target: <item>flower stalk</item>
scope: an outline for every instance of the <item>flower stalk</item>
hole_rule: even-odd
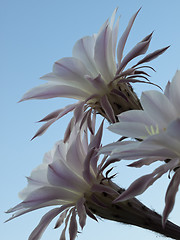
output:
[[[115,202],[117,195],[122,193],[124,190],[111,181],[108,180],[103,182],[106,185],[108,185],[118,193],[114,195],[105,192],[99,193],[95,193],[95,197],[97,201],[96,204],[90,197],[86,202],[86,206],[96,215],[102,218],[118,222],[132,225],[147,229],[163,235],[170,238],[178,240],[180,239],[180,227],[176,225],[169,221],[168,220],[163,228],[162,221],[162,216],[147,207],[138,200],[134,198],[121,202]]]

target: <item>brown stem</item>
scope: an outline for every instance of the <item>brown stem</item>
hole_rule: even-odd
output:
[[[105,192],[101,193],[95,193],[93,197],[88,199],[86,203],[87,207],[95,214],[103,218],[114,221],[137,226],[146,229],[159,233],[167,237],[174,239],[180,240],[180,227],[174,224],[169,221],[166,222],[165,228],[163,228],[162,223],[162,218],[159,214],[152,210],[148,208],[138,200],[135,198],[123,202],[113,203],[113,201],[118,195],[112,195]],[[109,181],[105,185],[110,185],[113,189],[119,193],[122,193],[124,190],[120,188],[115,184]],[[95,198],[98,201],[94,201],[94,196]]]

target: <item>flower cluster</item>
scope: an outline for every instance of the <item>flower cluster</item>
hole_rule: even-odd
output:
[[[43,134],[51,124],[69,112],[80,108],[87,112],[87,117],[93,109],[94,109],[111,123],[114,123],[118,120],[116,116],[122,112],[132,109],[142,109],[138,99],[131,86],[130,83],[141,82],[151,83],[148,80],[149,75],[142,69],[154,68],[147,66],[141,66],[142,64],[150,61],[162,54],[168,47],[163,48],[149,54],[144,57],[134,65],[126,69],[127,64],[137,57],[146,53],[152,38],[152,33],[145,37],[132,48],[127,55],[123,56],[124,48],[131,29],[139,10],[131,18],[128,25],[117,44],[117,39],[119,23],[119,17],[115,25],[114,23],[117,10],[116,8],[110,20],[108,20],[103,24],[98,33],[91,36],[87,36],[78,40],[74,46],[72,53],[72,57],[63,58],[55,62],[53,67],[53,71],[40,78],[44,80],[48,80],[49,81],[26,92],[20,101],[31,99],[46,99],[60,97],[72,98],[78,100],[77,103],[66,106],[65,108],[56,110],[41,120],[42,122],[46,122],[39,130],[34,137],[38,136]],[[117,62],[116,61],[116,44],[117,46]]]
[[[8,213],[16,212],[9,220],[31,211],[48,206],[58,206],[51,210],[43,216],[39,224],[30,235],[29,240],[36,239],[38,240],[54,217],[59,216],[54,228],[60,227],[65,221],[65,226],[60,238],[61,240],[65,239],[65,233],[69,221],[69,229],[70,239],[72,240],[76,237],[78,229],[77,226],[76,214],[79,218],[79,224],[83,230],[84,225],[85,226],[87,214],[94,219],[97,219],[85,204],[86,200],[91,198],[91,196],[98,185],[98,189],[104,190],[103,185],[100,183],[103,177],[99,170],[97,165],[98,159],[97,151],[101,141],[103,124],[101,124],[100,128],[95,136],[91,136],[92,140],[88,145],[87,126],[80,129],[79,126],[75,125],[67,142],[62,140],[56,143],[52,150],[45,154],[42,164],[32,171],[31,176],[27,178],[28,182],[28,186],[20,192],[19,196],[23,201],[16,206],[8,210]]]
[[[150,174],[145,175],[136,180],[122,195],[118,197],[117,201],[122,201],[140,194],[146,190],[150,186],[159,178],[168,171],[173,172],[173,176],[167,190],[165,201],[165,208],[163,214],[163,223],[164,225],[169,214],[173,208],[176,194],[178,190],[180,182],[180,107],[180,71],[177,71],[172,81],[167,83],[164,94],[160,92],[151,90],[142,93],[140,102],[144,110],[136,110],[128,111],[119,115],[119,122],[109,127],[110,130],[121,135],[128,137],[135,138],[137,141],[130,140],[119,142],[105,146],[102,152],[112,154],[108,161],[111,162],[114,157],[117,160],[125,159],[130,160],[137,160],[128,166],[139,167],[150,164],[156,161],[161,161],[162,165],[156,169]]]
[[[41,77],[48,82],[26,92],[20,101],[31,99],[46,99],[60,97],[72,98],[79,101],[50,113],[40,121],[45,122],[33,138],[43,134],[49,126],[69,112],[73,111],[73,115],[67,127],[63,140],[57,142],[51,151],[45,154],[42,164],[32,171],[31,176],[27,178],[28,186],[18,194],[23,201],[6,212],[14,214],[7,221],[29,212],[49,206],[57,206],[44,215],[37,226],[30,235],[29,240],[39,240],[52,219],[58,217],[54,228],[64,225],[61,235],[60,240],[65,240],[69,228],[69,240],[74,240],[78,232],[79,226],[83,229],[86,223],[87,215],[97,221],[95,214],[103,218],[134,225],[155,231],[175,239],[179,239],[180,228],[166,220],[173,207],[180,182],[180,93],[180,71],[177,72],[172,82],[167,84],[164,94],[157,91],[151,91],[143,92],[140,101],[132,88],[131,83],[139,82],[153,84],[148,80],[149,74],[145,71],[149,69],[154,70],[151,66],[143,65],[165,52],[168,47],[157,50],[145,56],[134,65],[130,67],[126,67],[132,60],[146,53],[152,38],[152,32],[135,45],[127,54],[123,56],[125,45],[134,22],[139,10],[132,16],[117,45],[117,40],[119,24],[119,18],[115,21],[117,9],[115,9],[110,20],[106,21],[97,33],[92,36],[87,36],[77,41],[73,48],[72,57],[61,59],[54,63],[53,71]],[[137,168],[158,161],[164,163],[151,173],[137,179],[126,191],[112,182],[114,175],[108,176],[113,168],[106,170],[109,165],[122,159],[137,160],[129,165]],[[161,216],[146,207],[133,197],[143,192],[159,178],[168,171],[174,173],[166,194],[166,203],[163,215],[163,227],[161,223]],[[97,112],[112,124],[109,129],[114,132],[121,135],[123,139],[129,137],[134,139],[117,142],[102,147],[101,142],[103,127],[103,121],[96,133],[95,129]],[[104,158],[100,157],[101,153],[105,154]]]

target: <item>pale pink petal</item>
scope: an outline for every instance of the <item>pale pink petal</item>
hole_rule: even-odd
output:
[[[65,144],[68,140],[71,134],[72,129],[74,125],[74,118],[70,118],[72,119],[70,120],[64,134],[64,138],[63,141]]]
[[[180,142],[180,130],[179,132],[180,128],[180,118],[179,118],[175,120],[170,123],[167,128],[167,134],[173,138]]]
[[[94,173],[95,176],[99,175],[98,174],[98,169],[97,165],[99,158],[98,152],[96,150],[96,154],[93,155],[91,159],[90,166],[91,164],[91,168]]]
[[[72,132],[70,137],[74,140],[73,141],[70,146],[67,152],[66,157],[66,161],[70,168],[81,176],[82,171],[83,167],[82,168],[84,160],[85,156],[83,151],[84,151],[83,145],[82,145],[80,133],[76,133],[76,136],[73,137],[73,132]]]
[[[81,101],[83,102],[81,102],[78,104],[76,106],[74,110],[74,111],[75,125],[81,118],[82,120],[82,116],[84,111],[84,106],[85,102]]]
[[[149,46],[152,34],[149,35],[140,42],[136,44],[134,48],[124,57],[118,68],[117,73],[118,75],[122,70],[123,72],[123,70],[130,61],[140,55],[145,54]]]
[[[43,216],[37,227],[35,228],[29,237],[28,240],[39,240],[46,229],[51,221],[61,212],[67,207],[63,206],[62,207],[53,209],[54,210],[51,210]]]
[[[115,123],[116,121],[115,117],[114,112],[108,99],[106,95],[104,95],[100,100],[100,102],[101,106],[105,113],[108,119],[111,123]]]
[[[180,115],[180,108],[179,110],[180,102],[180,93],[179,95],[180,91],[180,70],[178,70],[173,78],[171,83],[170,86],[169,93],[169,97],[179,115]]]
[[[73,208],[69,211],[67,218],[66,216],[65,225],[65,226],[63,230],[62,231],[60,238],[60,240],[66,240],[66,238],[65,234],[68,224],[69,219],[72,212]]]
[[[109,27],[109,23],[107,23],[104,27],[99,33],[96,40],[94,52],[94,58],[98,69],[104,80],[108,83],[112,80],[114,76],[109,68],[108,63],[108,57],[109,57],[108,53],[110,44],[112,44],[112,39],[110,42],[110,38],[112,38],[112,33]]]
[[[153,120],[154,119],[150,117],[146,111],[140,110],[130,110],[132,111],[128,111],[121,113],[118,117],[119,121],[122,122],[134,122],[134,124],[139,123],[143,123],[147,125],[147,126],[151,126],[151,125],[155,126],[156,124],[157,123]]]
[[[124,48],[128,37],[133,24],[135,19],[137,15],[140,10],[140,8],[131,18],[126,29],[120,39],[118,44],[117,51],[118,65],[119,67],[123,56],[123,54]]]
[[[76,216],[75,207],[72,212],[72,215],[71,216],[69,230],[70,240],[74,240],[76,238],[77,232],[77,225]]]
[[[88,111],[87,120],[87,125],[89,130],[92,136],[93,134],[94,136],[95,130],[95,129],[93,125],[92,118],[91,120],[92,109],[90,109],[89,113]]]
[[[65,211],[61,213],[55,225],[54,229],[58,228],[63,224],[64,220],[66,217],[69,209],[66,209]]]
[[[119,159],[133,160],[143,158],[144,156],[149,157],[153,156],[152,157],[156,156],[159,157],[172,158],[177,157],[177,155],[168,149],[164,148],[161,147],[156,144],[150,145],[147,141],[147,145],[145,147],[141,142],[141,144],[139,143],[136,147],[135,145],[129,146],[129,150],[127,145],[126,147],[126,151],[121,150],[119,152],[117,147],[113,152],[114,154],[111,155],[111,158],[117,157],[118,155]]]
[[[80,198],[76,204],[76,207],[79,218],[79,223],[82,229],[83,229],[86,223],[86,215],[87,217],[86,213],[86,210],[84,205],[85,201],[85,200],[84,198]]]
[[[43,135],[46,131],[56,120],[56,118],[54,119],[52,119],[47,122],[41,126],[35,134],[31,139],[32,140],[39,136]]]
[[[177,139],[169,134],[165,132],[162,132],[162,133],[155,135],[150,136],[147,140],[146,143],[146,145],[149,141],[149,144],[155,148],[165,148],[170,152],[167,155],[167,157],[170,157],[174,152],[174,156],[176,153],[176,157],[180,152],[179,143],[180,145],[179,139]],[[178,135],[180,134],[176,133],[176,136],[179,137]],[[177,127],[176,130],[178,129]]]
[[[178,191],[180,182],[180,170],[177,170],[174,175],[169,185],[166,193],[165,202],[165,208],[164,208],[162,221],[164,226],[165,226],[165,224],[169,215],[172,210],[174,206],[175,200],[176,195]]]
[[[171,83],[172,82],[168,81],[165,88],[164,93],[164,94],[170,101],[170,89]]]
[[[178,160],[172,160],[162,165],[156,169],[150,174],[145,175],[141,177],[136,180],[129,186],[127,190],[122,193],[116,200],[115,198],[115,202],[120,201],[124,201],[131,198],[141,194],[158,179],[164,174],[168,171],[174,168],[175,165],[176,167],[177,161]]]
[[[74,57],[79,59],[84,63],[86,67],[92,75],[92,77],[96,77],[98,75],[98,71],[97,71],[94,59],[94,52],[95,38],[94,36],[90,37],[91,36],[87,36],[83,38],[82,38],[75,43],[72,53]]]
[[[177,115],[173,105],[170,102],[166,96],[161,93],[157,91],[151,90],[152,91],[147,91],[142,93],[141,98],[141,103],[144,109],[151,117],[152,118],[156,121],[158,125],[161,129],[166,128],[167,125],[172,119],[176,118]],[[167,110],[168,108],[168,112]]]
[[[113,142],[115,143],[108,144],[104,146],[99,150],[99,154],[105,154],[110,155],[110,153],[114,151],[116,149],[122,148],[123,151],[126,144],[127,146],[128,144],[128,150],[131,143],[133,144],[133,143],[137,144],[137,142],[133,141],[125,141],[121,142],[117,141],[119,142]],[[136,146],[137,148],[137,145]]]
[[[65,115],[67,113],[73,110],[78,103],[74,103],[76,104],[72,104],[65,106],[65,107],[54,111],[49,114],[39,121],[40,122],[48,121],[54,118],[57,118],[58,116],[58,119]]]
[[[52,113],[48,115],[40,121],[48,121],[43,125],[41,126],[31,140],[32,140],[38,136],[39,136],[43,135],[50,126],[56,121],[71,111],[77,106],[80,104],[78,103],[74,103],[76,104],[72,104],[65,107]]]
[[[80,89],[75,87],[62,85],[50,83],[46,83],[46,84],[41,85],[29,90],[29,91],[25,93],[20,101],[20,102],[23,101],[31,99],[46,99],[59,97],[63,97],[72,98],[80,100],[89,97],[89,94]]]
[[[88,153],[84,161],[84,164],[83,177],[86,181],[86,182],[90,184],[92,180],[92,175],[90,169],[90,163],[91,159],[95,153],[95,151],[93,147]]]
[[[112,45],[114,57],[115,60],[116,51],[117,37],[118,37],[119,23],[120,18],[119,16],[112,31]]]
[[[156,58],[160,55],[164,53],[170,46],[164,48],[160,49],[159,49],[147,55],[142,59],[135,65],[133,67],[137,66],[138,65],[143,64],[143,63],[151,61]]]
[[[89,149],[96,148],[97,150],[100,146],[102,137],[103,130],[103,126],[104,122],[103,120],[95,136],[92,137],[92,140],[90,144],[89,145]]]
[[[73,169],[71,169],[67,166],[65,165],[63,161],[59,160],[60,161],[55,161],[51,164],[49,165],[48,170],[47,177],[48,175],[48,180],[50,183],[51,184],[58,187],[67,189],[68,190],[73,190],[79,192],[81,192],[83,188],[85,183],[82,180],[82,178],[73,172]],[[81,170],[82,169],[78,170],[81,171]],[[59,191],[61,191],[60,189]]]
[[[93,89],[91,85],[84,78],[85,75],[87,75],[91,76],[91,72],[87,70],[87,69],[83,62],[76,58],[72,57],[66,57],[56,61],[53,67],[53,73],[57,75],[60,84],[63,83],[66,85],[78,86],[79,87],[85,91],[92,90],[93,92]]]
[[[59,187],[47,186],[49,187],[43,187],[36,190],[29,194],[26,199],[22,202],[22,204],[24,208],[33,207],[37,205],[58,199],[68,203],[69,202],[67,201],[72,202],[72,199],[76,199],[77,196],[78,195],[73,192]]]
[[[93,78],[89,76],[86,75],[85,77],[87,81],[89,81],[93,86],[96,90],[97,94],[98,94],[100,89],[104,89],[107,90],[107,86],[103,79],[102,78],[100,74],[99,74],[94,78]]]
[[[109,28],[109,33],[108,33],[109,35],[107,40],[108,42],[107,41],[106,58],[107,64],[110,74],[112,74],[112,76],[114,76],[116,72],[117,67],[116,65],[115,54],[114,50],[115,51],[113,44],[114,44],[114,39],[115,41],[114,36],[115,38],[117,37],[112,35],[114,35],[114,31],[113,27],[115,19],[116,13],[118,9],[119,8],[116,8],[113,13],[111,18],[110,21],[108,28]],[[117,34],[116,32],[115,34]]]
[[[163,158],[155,156],[156,157],[150,157],[144,158],[138,161],[136,161],[128,165],[130,167],[134,167],[139,168],[146,165],[150,165],[150,164],[155,162],[156,161],[163,161],[165,160],[164,156]]]
[[[37,122],[45,122],[57,117],[64,109],[65,108],[61,108],[61,109],[56,110],[52,112]]]
[[[108,129],[113,132],[122,136],[137,138],[142,138],[148,136],[149,134],[146,129],[146,125],[142,123],[136,122],[137,123],[131,122],[117,122],[119,123],[115,123],[109,126]]]
[[[155,174],[148,174],[139,178],[132,183],[125,192],[124,192],[118,197],[113,201],[115,202],[122,201],[126,201],[126,200],[134,197],[144,192],[155,180],[153,179],[154,175]]]

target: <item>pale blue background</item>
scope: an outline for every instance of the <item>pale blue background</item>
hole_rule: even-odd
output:
[[[180,0],[153,0],[149,1],[137,0],[85,0],[69,0],[65,1],[59,0],[0,0],[0,33],[1,89],[1,114],[0,123],[1,129],[1,182],[1,210],[0,237],[4,240],[25,240],[39,221],[42,215],[46,210],[37,211],[23,216],[6,224],[2,223],[9,217],[3,212],[18,203],[18,193],[26,184],[25,176],[29,176],[32,169],[41,163],[44,153],[50,149],[57,140],[62,138],[69,116],[54,124],[43,136],[32,141],[30,139],[41,124],[34,123],[50,112],[73,101],[61,99],[42,101],[30,101],[17,104],[24,92],[42,82],[38,77],[50,72],[54,61],[66,56],[71,56],[71,51],[75,41],[86,35],[90,35],[97,32],[105,20],[110,17],[115,7],[119,6],[118,14],[122,16],[120,23],[120,34],[123,31],[131,16],[142,6],[141,10],[136,20],[127,45],[126,52],[133,45],[155,29],[150,49],[152,51],[170,44],[171,48],[162,56],[153,61],[152,65],[158,72],[152,74],[152,80],[164,87],[167,81],[171,80],[176,71],[180,66]],[[105,240],[114,239],[132,239],[136,240],[141,239],[151,240],[156,238],[160,240],[165,238],[151,232],[134,227],[130,227],[117,223],[101,220],[97,223],[89,219],[82,234],[77,235],[79,240],[101,239]],[[166,188],[169,181],[166,175],[144,194],[138,198],[146,204],[161,213],[164,206],[164,197]],[[145,172],[149,172],[151,168],[138,170],[126,168],[125,162],[115,168],[119,173],[115,181],[125,188],[137,177]],[[43,235],[42,240],[59,240],[61,229],[53,230],[54,221]],[[178,194],[175,208],[170,216],[171,220],[180,225],[180,194]],[[150,88],[146,85],[137,84],[135,88],[140,96],[141,91]],[[117,138],[106,131],[103,142],[108,144],[111,135],[112,141]]]

